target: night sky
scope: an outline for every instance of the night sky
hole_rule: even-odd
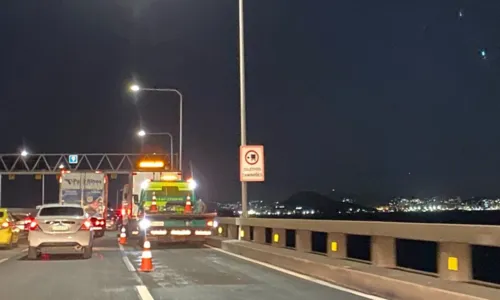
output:
[[[247,0],[246,5],[246,46],[248,143],[266,145],[266,183],[249,184],[250,199],[281,201],[300,189],[327,193],[332,189],[367,195],[375,202],[394,195],[500,195],[500,132],[497,125],[500,108],[500,1],[421,1]],[[185,163],[192,159],[200,183],[202,196],[209,201],[235,201],[240,199],[238,167],[239,129],[238,18],[237,0],[117,0],[53,1],[26,0],[4,2],[0,11],[0,123],[1,133],[0,152],[15,152],[25,145],[31,152],[137,152],[141,144],[135,133],[141,126],[150,131],[169,131],[178,140],[178,102],[175,94],[142,93],[136,98],[127,93],[127,85],[135,79],[145,87],[178,88],[185,96],[184,150]],[[31,178],[8,181],[4,178],[4,200],[36,204],[39,193],[36,181]],[[56,198],[54,178],[50,192],[49,198]],[[157,142],[168,144],[168,139],[162,136]]]

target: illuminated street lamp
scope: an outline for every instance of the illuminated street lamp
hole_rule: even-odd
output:
[[[141,137],[144,137],[146,134],[147,133],[143,130],[139,130],[141,131],[138,131],[137,135]]]
[[[21,152],[21,156],[24,157],[25,157],[29,154],[28,153],[26,150],[22,150]]]
[[[140,86],[139,86],[135,84],[130,86],[130,90],[133,92],[137,92],[140,91]]]

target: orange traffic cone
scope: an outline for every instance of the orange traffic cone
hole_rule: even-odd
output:
[[[149,241],[145,241],[144,243],[141,264],[140,271],[145,272],[151,272],[153,269],[152,258],[152,254],[150,248],[151,246]]]
[[[127,243],[126,231],[127,230],[123,227],[121,231],[120,237],[119,240],[119,244],[124,245]]]
[[[157,208],[156,199],[155,193],[153,192],[152,200],[150,208],[150,212],[157,212]]]
[[[185,205],[184,213],[192,213],[192,206],[191,199],[188,195]]]

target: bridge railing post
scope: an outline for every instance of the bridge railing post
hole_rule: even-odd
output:
[[[446,280],[467,282],[472,279],[472,253],[470,244],[458,243],[440,242],[438,248],[438,273],[441,278]]]
[[[227,228],[228,228],[227,224],[219,224],[219,226],[215,229],[216,231],[216,235],[220,237],[227,237]]]
[[[333,258],[346,258],[347,256],[347,237],[346,235],[342,233],[337,233],[331,232],[329,233],[328,234],[328,243],[327,248],[328,246],[327,252],[328,256],[332,257]]]
[[[230,224],[228,224],[227,227],[227,238],[232,239],[238,239],[238,225]]]
[[[371,236],[371,258],[372,264],[379,267],[392,268],[396,267],[396,247],[395,238],[391,237],[381,236]]]
[[[250,241],[250,226],[243,225],[242,227],[241,225],[241,231],[240,233],[241,239],[246,241]]]
[[[311,231],[305,230],[296,230],[295,233],[295,247],[297,251],[306,252],[311,252],[312,250],[312,236]]]
[[[253,241],[260,244],[265,244],[266,238],[265,231],[265,227],[254,227],[253,232],[253,236],[254,240]]]

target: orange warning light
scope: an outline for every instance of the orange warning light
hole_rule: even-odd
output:
[[[165,167],[165,162],[163,161],[142,161],[140,162],[139,163],[139,168],[161,168]]]

